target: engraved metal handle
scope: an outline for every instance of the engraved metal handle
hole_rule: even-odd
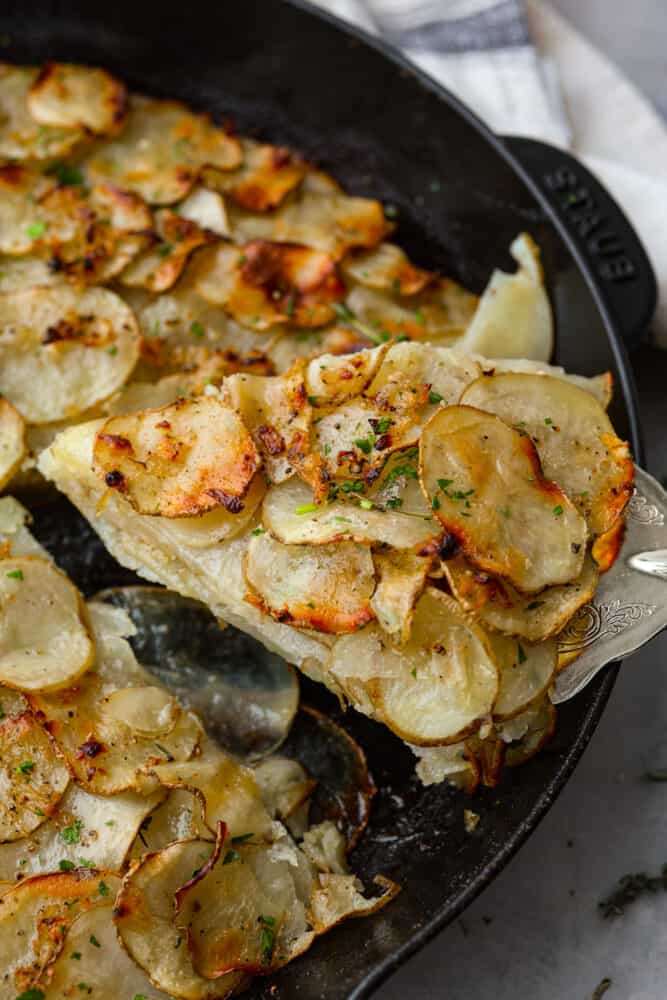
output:
[[[560,652],[579,652],[579,656],[557,676],[550,696],[555,704],[567,701],[581,690],[605,666],[634,652],[667,627],[667,493],[655,479],[640,468],[636,468],[635,492],[627,508],[626,533],[621,553],[610,571],[603,575],[593,601],[583,606],[567,626],[560,638],[559,647]]]

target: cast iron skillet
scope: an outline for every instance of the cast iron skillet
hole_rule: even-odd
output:
[[[331,18],[282,0],[117,2],[97,5],[81,0],[5,0],[0,17],[0,38],[6,59],[27,62],[68,59],[108,66],[136,90],[185,99],[261,137],[293,145],[336,175],[353,192],[379,197],[398,208],[398,237],[417,261],[435,267],[480,291],[494,266],[513,267],[506,248],[521,228],[532,232],[541,248],[557,326],[556,360],[576,372],[591,373],[610,368],[617,382],[612,418],[620,434],[629,438],[639,461],[642,457],[632,381],[623,344],[638,341],[655,308],[655,283],[646,255],[624,216],[599,184],[572,158],[533,140],[495,138],[453,97],[389,49]],[[557,735],[548,749],[528,765],[504,776],[500,789],[479,791],[469,805],[482,815],[475,835],[463,834],[463,796],[445,787],[422,788],[412,779],[413,758],[386,730],[349,712],[344,724],[365,746],[378,787],[371,825],[351,860],[364,879],[383,871],[405,887],[394,903],[372,919],[344,924],[274,979],[282,998],[362,998],[458,913],[495,876],[537,824],[567,780],[595,728],[615,679],[616,669],[610,669],[561,712]],[[37,509],[36,530],[86,593],[133,578],[107,556],[89,528],[63,499]],[[304,683],[304,698],[337,714],[337,707],[325,692]],[[257,980],[251,996],[268,995],[268,981]]]

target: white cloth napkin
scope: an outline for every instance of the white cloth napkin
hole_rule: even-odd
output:
[[[318,5],[392,42],[419,66],[459,96],[496,132],[539,138],[572,151],[586,163],[619,201],[644,241],[659,279],[659,306],[652,334],[654,342],[667,349],[667,128],[653,107],[610,61],[543,0],[428,0],[311,0]]]

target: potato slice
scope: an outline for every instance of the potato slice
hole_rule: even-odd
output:
[[[56,808],[69,783],[69,773],[49,738],[30,711],[5,716],[0,724],[0,749],[2,798],[0,802],[0,842],[16,841],[27,836],[44,823]]]
[[[533,642],[537,642],[558,634],[579,608],[593,598],[599,578],[598,569],[593,559],[587,554],[580,576],[569,584],[545,588],[537,597],[521,594],[507,583],[487,578],[476,585],[473,578],[480,574],[462,560],[448,560],[442,564],[453,593],[463,606],[476,613],[484,626],[511,635],[516,635]]]
[[[464,354],[481,354],[487,357],[524,358],[547,362],[553,352],[553,317],[545,289],[539,250],[533,239],[524,232],[510,245],[510,251],[520,268],[512,275],[499,270],[494,271],[471,322],[457,347]]]
[[[350,355],[322,354],[312,360],[307,367],[306,376],[307,393],[314,405],[320,407],[324,406],[339,405],[362,393],[374,379],[388,349],[388,345],[384,344],[372,349],[362,350]]]
[[[33,167],[16,164],[6,164],[0,167],[0,253],[18,256],[63,243],[74,238],[79,231],[79,210],[86,204],[81,192],[73,188],[58,189],[54,178],[46,176]],[[0,65],[0,107],[1,103],[2,79]],[[0,150],[3,141],[0,135]]]
[[[214,241],[214,236],[203,230],[198,224],[170,209],[161,209],[154,214],[154,230],[157,237],[156,245],[133,260],[120,276],[121,284],[133,287],[140,287],[152,292],[160,293],[170,289],[180,276],[192,251]]]
[[[104,479],[108,487],[119,490],[140,513],[172,518],[195,516],[222,506],[232,514],[243,511],[243,499],[260,464],[260,457],[250,436],[237,413],[218,398],[202,396],[189,401],[181,400],[156,410],[146,410],[132,415],[109,418],[95,437],[94,463],[97,474]]]
[[[203,229],[222,237],[230,237],[230,229],[223,197],[215,191],[211,191],[207,187],[196,186],[185,199],[176,206],[176,210],[179,216],[195,223]]]
[[[466,389],[462,402],[497,414],[500,418],[520,428],[531,437],[537,449],[545,475],[559,484],[586,519],[593,535],[599,535],[609,530],[620,515],[632,494],[634,471],[628,444],[618,438],[604,409],[590,393],[563,380],[541,375],[507,373],[481,378]]]
[[[471,795],[479,785],[480,772],[477,760],[468,750],[465,741],[451,746],[431,747],[412,746],[411,748],[418,760],[415,770],[422,783],[426,786],[446,781]]]
[[[195,113],[179,102],[133,96],[130,102],[129,114],[123,132],[112,141],[98,145],[85,165],[94,180],[111,182],[122,188],[135,192],[151,204],[171,204],[187,196],[203,165],[212,165],[224,170],[236,167],[241,159],[240,145],[237,140],[212,123],[208,116]]]
[[[251,139],[241,138],[243,159],[239,167],[232,171],[221,171],[214,168],[204,168],[203,180],[206,185],[229,195],[238,206],[251,212],[266,212],[276,208],[283,200],[302,180],[308,169],[307,163],[297,154],[285,147],[259,143]]]
[[[419,292],[436,279],[434,274],[413,265],[403,250],[395,244],[383,242],[369,251],[348,255],[342,265],[345,276],[367,287],[402,296],[412,296]]]
[[[40,1000],[60,1000],[64,997],[85,996],[87,991],[81,985],[91,987],[93,996],[110,997],[117,995],[120,985],[123,995],[130,1000],[164,1000],[164,993],[153,986],[148,977],[132,960],[122,947],[118,939],[112,917],[115,900],[110,891],[105,906],[100,906],[79,915],[68,930],[66,946],[37,983],[41,989]]]
[[[506,720],[515,717],[545,696],[556,671],[558,651],[558,644],[555,638],[536,643],[522,642],[506,636],[490,634],[489,639],[499,667],[499,689],[493,711],[494,720]]]
[[[371,915],[389,903],[400,892],[400,886],[381,876],[376,876],[374,882],[382,891],[379,896],[369,899],[361,894],[359,881],[355,875],[321,874],[318,879],[319,887],[315,890],[311,899],[310,912],[314,930],[318,935],[327,931],[344,920],[353,917],[363,917]]]
[[[273,754],[253,767],[253,774],[257,782],[262,800],[270,816],[282,820],[289,818],[307,802],[317,784],[315,780],[311,779],[299,761]]]
[[[69,153],[85,136],[83,129],[55,127],[38,122],[31,114],[28,105],[29,91],[38,76],[37,69],[1,63],[0,68],[0,116],[2,123],[0,127],[0,158],[12,160],[46,160]]]
[[[141,858],[148,853],[158,851],[177,840],[209,837],[210,832],[202,820],[200,802],[193,792],[188,789],[178,787],[169,791],[164,799],[143,821],[131,846],[129,857],[133,860]]]
[[[451,279],[437,278],[418,294],[398,294],[389,290],[383,291],[363,285],[354,285],[346,301],[350,314],[348,321],[360,330],[368,329],[375,339],[379,337],[407,337],[412,340],[434,342],[439,344],[450,345],[458,341],[464,333],[475,314],[478,302],[478,297]]]
[[[253,520],[266,492],[266,483],[264,475],[255,475],[243,500],[243,508],[237,514],[223,507],[219,507],[200,516],[163,519],[163,535],[167,544],[174,544],[179,547],[185,546],[202,550],[239,536],[247,529]]]
[[[251,433],[258,449],[262,455],[265,469],[271,481],[275,483],[283,482],[294,474],[295,466],[302,458],[307,447],[312,415],[312,410],[308,400],[302,364],[296,364],[292,370],[281,376],[268,377],[238,373],[230,376],[225,380],[224,389],[233,407],[239,412],[244,424]]]
[[[300,245],[257,240],[243,246],[217,245],[206,254],[199,255],[196,264],[196,287],[203,298],[211,304],[221,306],[241,324],[260,331],[284,324],[307,328],[325,325],[335,317],[332,304],[344,298],[345,289],[331,256],[323,251]]]
[[[250,972],[267,972],[281,967],[310,946],[314,936],[309,927],[306,906],[309,901],[313,877],[307,860],[286,839],[282,852],[280,842],[273,846],[239,843],[231,855],[223,848],[211,857],[210,862],[176,893],[175,923],[187,934],[188,945],[195,970],[207,979],[217,979],[235,970]]]
[[[0,397],[0,489],[4,488],[21,465],[26,453],[24,421],[20,414],[8,400]]]
[[[406,642],[409,638],[415,603],[424,586],[431,563],[430,558],[420,556],[408,551],[390,551],[374,553],[373,559],[378,579],[377,585],[371,601],[371,607],[381,627],[395,639],[400,642]]]
[[[543,748],[553,735],[556,723],[556,709],[547,697],[534,705],[520,715],[499,727],[499,735],[508,744],[504,757],[504,763],[509,767],[517,766],[528,761]]]
[[[42,974],[62,950],[70,927],[79,915],[98,906],[107,907],[109,896],[115,897],[119,880],[113,872],[77,871],[39,875],[25,880],[0,896],[0,945],[3,961],[5,996],[14,997],[26,991],[29,997],[39,996],[39,990],[30,991]]]
[[[3,558],[7,556],[39,556],[50,560],[50,555],[32,535],[28,527],[32,519],[28,510],[12,497],[6,496],[0,498],[0,550],[3,554]]]
[[[591,551],[592,556],[598,566],[600,573],[606,573],[611,569],[620,553],[625,536],[626,525],[625,518],[619,517],[609,530],[595,539]]]
[[[374,568],[369,548],[352,542],[341,542],[335,545],[305,546],[287,546],[265,534],[251,537],[245,567],[246,579],[253,592],[251,600],[278,621],[327,633],[339,633],[359,630],[374,617],[370,602],[375,586]]]
[[[416,745],[434,745],[456,743],[478,728],[481,721],[490,718],[498,689],[498,668],[488,639],[483,630],[473,624],[454,600],[436,589],[427,588],[417,602],[409,640],[401,647],[393,646],[379,627],[371,627],[358,634],[340,638],[335,644],[330,669],[346,691],[360,683],[366,690],[376,717],[402,738]]]
[[[38,286],[45,287],[63,284],[63,278],[49,267],[47,260],[31,256],[2,256],[0,260],[0,293],[21,291]],[[2,168],[0,168],[0,189],[2,189]],[[5,238],[8,230],[3,230]],[[19,234],[22,240],[23,235]]]
[[[212,853],[214,846],[210,841],[194,840],[174,842],[157,853],[147,855],[126,875],[117,898],[114,913],[116,928],[123,947],[138,966],[147,974],[154,985],[169,995],[190,1000],[219,1000],[237,989],[244,980],[240,973],[231,973],[223,979],[206,979],[196,972],[189,952],[186,937],[174,920],[174,898],[177,891],[192,879],[193,873],[204,866]]]
[[[562,367],[541,362],[524,359],[486,359],[478,358],[485,374],[495,374],[507,372],[546,375],[569,382],[593,395],[606,410],[609,406],[613,396],[613,376],[609,371],[593,376],[587,376],[569,373]]]
[[[420,469],[422,486],[437,516],[449,533],[455,535],[468,558],[486,571],[506,578],[524,593],[535,593],[550,585],[572,582],[581,572],[587,535],[585,521],[559,486],[543,478],[538,456],[530,438],[511,428],[497,417],[468,406],[440,408],[425,428],[420,443]]]
[[[0,569],[0,683],[25,692],[54,691],[71,684],[84,673],[93,659],[94,645],[82,618],[82,602],[78,592],[65,575],[47,560],[32,555],[1,560]]]
[[[334,181],[322,174],[308,173],[294,197],[287,198],[271,213],[251,213],[232,202],[228,205],[233,237],[237,243],[255,240],[264,240],[305,245],[329,254],[336,260],[340,260],[348,250],[354,247],[372,248],[391,230],[385,219],[382,206],[379,201],[345,195]]]
[[[110,796],[92,795],[72,782],[51,816],[29,835],[20,840],[0,845],[0,881],[14,882],[28,876],[72,868],[121,869],[142,823],[164,797],[164,793],[160,791],[148,796],[129,791]]]
[[[127,111],[128,97],[125,85],[103,69],[65,63],[50,62],[43,67],[32,83],[27,95],[28,110],[33,119],[41,125],[64,129],[83,128],[93,133],[111,135],[116,134],[123,126]]]
[[[424,546],[441,533],[440,525],[430,514],[416,479],[416,466],[407,464],[403,467],[415,471],[415,477],[407,479],[404,475],[398,475],[389,485],[381,481],[379,490],[369,493],[369,502],[377,504],[371,509],[359,506],[351,496],[350,501],[338,500],[314,506],[311,488],[297,478],[272,488],[266,494],[262,510],[263,523],[276,539],[286,544],[300,544],[319,545],[346,540],[361,543],[385,543],[397,549],[410,549]],[[392,463],[394,469],[401,469],[400,463]]]
[[[429,344],[403,342],[392,345],[377,374],[366,391],[366,395],[394,406],[404,406],[409,393],[414,394],[415,387],[428,386],[428,405],[424,407],[421,418],[424,424],[434,411],[435,407],[441,404],[445,406],[457,404],[467,386],[481,375],[481,369],[477,361],[466,358],[447,348]]]
[[[131,311],[117,295],[105,289],[95,288],[78,293],[71,288],[37,289],[0,295],[0,391],[8,397],[28,422],[45,423],[76,416],[112,394],[128,377],[137,360],[139,351],[137,326]],[[40,392],[35,392],[35,384],[40,385]]]

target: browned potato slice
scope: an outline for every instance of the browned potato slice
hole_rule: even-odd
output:
[[[433,745],[455,743],[477,729],[481,721],[490,719],[498,688],[498,668],[487,637],[483,631],[471,621],[452,598],[433,588],[427,588],[417,602],[409,640],[402,647],[394,646],[379,627],[370,627],[357,634],[339,638],[335,645],[330,669],[345,690],[365,688],[370,701],[369,709],[400,737],[418,745]]]
[[[373,561],[368,547],[349,542],[341,542],[335,545],[306,546],[284,545],[267,534],[252,536],[248,550],[245,568],[246,579],[253,591],[252,601],[278,621],[327,633],[341,633],[359,630],[374,617],[370,602],[375,586]]]
[[[207,167],[203,173],[203,180],[208,186],[228,194],[240,207],[252,212],[265,212],[276,208],[283,200],[302,180],[308,169],[306,162],[297,154],[285,147],[261,144],[249,139],[241,139],[243,158],[240,166],[234,171],[222,171]]]
[[[547,588],[537,596],[521,594],[508,584],[483,575],[481,581],[479,572],[462,560],[456,559],[444,562],[443,567],[453,592],[462,605],[477,614],[484,625],[501,632],[522,637],[529,641],[536,642],[558,634],[574,614],[594,596],[600,574],[593,559],[587,554],[580,576],[570,583]]]
[[[282,543],[318,545],[347,540],[363,543],[381,542],[398,549],[422,548],[441,532],[439,522],[435,521],[426,505],[416,478],[416,465],[405,464],[404,468],[415,471],[415,479],[399,475],[385,487],[382,482],[378,491],[369,493],[369,503],[376,505],[370,508],[360,506],[351,495],[349,502],[342,499],[315,506],[310,487],[297,478],[270,489],[265,497],[263,507],[263,525]],[[397,463],[393,467],[400,470],[401,465]]]
[[[497,417],[468,406],[440,408],[426,426],[420,442],[420,469],[422,486],[437,516],[449,533],[454,534],[469,560],[486,571],[506,578],[524,593],[535,593],[550,585],[571,582],[581,573],[587,535],[585,521],[559,486],[543,477],[537,452],[530,438],[505,424]]]
[[[529,760],[543,748],[553,735],[556,723],[556,710],[547,697],[532,707],[498,728],[501,736],[508,744],[504,757],[504,763],[509,767],[517,766]]]
[[[180,276],[191,253],[196,249],[213,241],[213,235],[206,232],[196,223],[169,209],[162,209],[155,213],[154,220],[156,234],[158,238],[156,246],[146,251],[130,263],[120,276],[121,283],[133,287],[140,287],[156,293],[164,292],[172,286]]]
[[[180,202],[176,207],[178,215],[195,223],[203,229],[222,237],[230,237],[230,229],[223,197],[216,192],[200,186],[194,188],[184,201]]]
[[[372,349],[361,350],[353,354],[322,354],[312,360],[307,367],[306,382],[308,395],[314,406],[324,406],[339,405],[366,390],[375,377],[389,346],[385,344]]]
[[[66,946],[37,983],[42,992],[39,1000],[59,1000],[64,997],[85,996],[87,991],[82,986],[89,986],[94,994],[110,998],[118,994],[119,986],[128,1000],[164,1000],[165,994],[153,986],[148,977],[128,955],[118,940],[112,914],[115,898],[109,890],[109,896],[105,897],[106,905],[93,908],[77,917],[68,931]]]
[[[28,527],[32,520],[31,516],[28,510],[12,497],[6,496],[0,498],[0,550],[4,556],[40,556],[46,559],[51,559],[50,555],[37,541],[32,535]]]
[[[142,824],[131,846],[129,858],[133,860],[141,858],[145,853],[161,850],[169,844],[175,841],[209,836],[209,832],[202,820],[200,801],[189,789],[176,788],[169,791],[164,799],[150,814]]]
[[[240,414],[244,424],[250,431],[263,459],[265,469],[272,483],[280,483],[291,477],[307,449],[312,415],[312,410],[308,400],[302,363],[297,363],[290,372],[274,377],[236,373],[225,379],[224,390],[229,396],[231,404]]]
[[[262,800],[270,815],[274,818],[285,820],[306,804],[318,782],[308,777],[306,771],[298,761],[278,755],[272,754],[253,767],[253,774],[257,782]],[[343,846],[346,841],[342,838]]]
[[[480,778],[480,769],[477,761],[464,742],[447,746],[433,747],[412,746],[411,748],[418,760],[415,770],[423,785],[439,784],[445,781],[463,789],[470,794],[477,788]]]
[[[142,823],[164,796],[162,790],[148,796],[129,791],[110,796],[92,795],[72,782],[50,817],[28,836],[21,840],[0,845],[0,882],[14,882],[30,875],[40,874],[69,867],[105,868],[116,871],[121,869]]]
[[[204,978],[195,971],[185,935],[174,919],[174,900],[176,892],[192,879],[193,873],[204,867],[215,846],[210,841],[195,840],[173,842],[163,850],[145,856],[125,877],[116,901],[114,920],[123,947],[138,966],[145,971],[154,985],[169,995],[190,1000],[219,1000],[239,988],[244,979],[239,973],[230,973],[224,980]]]
[[[510,251],[520,268],[512,275],[499,270],[494,271],[472,320],[458,348],[464,353],[496,357],[528,359],[548,361],[553,349],[553,321],[551,309],[545,289],[539,250],[532,237],[523,232],[511,245]]]
[[[210,165],[229,170],[238,165],[241,155],[239,142],[222,129],[215,126],[206,115],[194,113],[178,102],[139,97],[132,97],[129,112],[123,132],[113,141],[98,144],[85,165],[93,180],[110,182],[136,193],[152,204],[170,204],[180,200],[188,193],[203,166]]]
[[[344,298],[345,289],[331,256],[323,251],[300,245],[257,240],[240,247],[229,244],[219,245],[197,258],[195,275],[196,287],[204,299],[212,304],[221,306],[241,324],[260,331],[283,324],[309,328],[322,326],[332,320],[335,314],[331,304]]]
[[[371,915],[389,903],[400,892],[400,886],[381,876],[376,876],[374,883],[383,892],[378,896],[368,900],[359,890],[359,882],[356,876],[334,873],[320,875],[318,880],[319,886],[313,893],[310,905],[310,912],[316,934],[322,934],[349,917],[362,917]]]
[[[614,564],[620,553],[624,541],[626,525],[625,518],[619,517],[609,530],[596,538],[593,544],[591,553],[598,566],[600,573],[608,572]]]
[[[8,997],[18,996],[38,983],[41,974],[61,952],[71,925],[79,915],[98,906],[107,907],[108,896],[115,897],[119,881],[115,873],[91,869],[45,874],[26,879],[0,897],[0,947],[3,959],[3,986],[7,987],[4,995]],[[39,997],[39,991],[31,991],[28,996]]]
[[[25,427],[23,419],[20,414],[8,400],[0,397],[0,490],[5,487],[20,466],[26,453],[25,434]]]
[[[380,550],[373,557],[378,579],[377,585],[371,601],[371,606],[379,623],[383,629],[399,642],[406,642],[409,638],[416,600],[423,589],[432,559],[416,555],[410,551]]]
[[[229,217],[235,242],[263,240],[300,244],[328,253],[336,260],[340,260],[348,250],[354,247],[372,248],[390,231],[380,201],[345,195],[337,185],[324,175],[309,172],[293,197],[286,198],[272,213],[251,213],[232,202],[229,206]]]
[[[485,374],[496,374],[506,372],[547,375],[569,382],[592,394],[605,409],[609,408],[613,395],[614,384],[612,374],[608,371],[595,376],[587,376],[569,373],[563,367],[525,359],[486,359],[479,359]]]
[[[80,229],[80,211],[85,205],[85,200],[79,190],[74,188],[58,189],[54,178],[46,176],[33,167],[16,164],[6,164],[0,167],[0,252],[10,255],[22,255],[34,250],[61,244],[75,237]]]
[[[25,692],[54,691],[71,684],[80,677],[91,663],[94,653],[94,645],[82,618],[82,602],[78,592],[65,575],[47,560],[32,555],[2,560],[0,564],[0,683]]]
[[[347,300],[347,304],[351,313],[350,321],[367,325],[379,336],[406,336],[412,340],[434,342],[447,345],[452,344],[461,337],[474,316],[478,301],[476,296],[451,279],[439,278],[414,295],[384,290],[362,284],[353,286]]]
[[[125,85],[102,69],[63,63],[47,63],[40,71],[31,85],[27,95],[27,104],[30,115],[41,125],[59,128],[84,128],[93,133],[111,135],[116,133],[122,128],[127,111],[128,97]]]
[[[251,524],[266,492],[266,481],[264,475],[255,475],[243,500],[243,509],[236,513],[221,506],[200,516],[162,519],[163,524],[162,533],[167,544],[173,544],[179,547],[186,546],[195,549],[208,549],[212,546],[239,536]]]
[[[7,715],[0,723],[0,759],[2,763],[2,798],[0,802],[0,842],[16,841],[27,836],[44,822],[54,812],[66,789],[69,781],[69,773],[50,740],[31,712],[25,711],[19,714]]]
[[[506,636],[490,634],[489,639],[499,667],[499,689],[493,711],[494,719],[503,720],[513,718],[544,697],[556,672],[558,649],[558,644],[555,638],[536,643],[522,642]]]
[[[203,396],[192,400],[181,400],[162,408],[109,419],[97,434],[94,449],[94,468],[110,488],[118,489],[140,513],[172,518],[198,515],[222,506],[232,514],[243,511],[243,499],[260,464],[260,458],[251,437],[237,413],[218,398]]]
[[[118,296],[106,289],[96,288],[78,292],[67,287],[48,289],[37,288],[0,296],[0,391],[8,397],[27,421],[40,424],[76,416],[109,396],[122,385],[134,367],[139,354],[138,331],[132,312]]]
[[[84,137],[84,130],[77,128],[64,128],[41,124],[31,115],[27,100],[30,89],[39,73],[35,68],[17,66],[1,63],[0,68],[0,115],[2,122],[0,129],[0,158],[12,160],[44,160],[65,155]]]
[[[21,291],[38,286],[45,287],[62,284],[63,280],[61,276],[53,272],[46,260],[37,257],[27,256],[5,256],[0,259],[0,293]],[[2,187],[2,168],[0,168],[0,190]]]
[[[345,275],[362,285],[382,291],[390,291],[396,295],[407,296],[415,295],[435,280],[436,276],[432,273],[414,266],[401,248],[395,244],[383,242],[369,251],[349,255],[344,261],[342,267]]]
[[[447,348],[428,344],[403,342],[392,345],[381,365],[378,373],[366,391],[367,396],[387,402],[392,406],[403,406],[415,388],[428,387],[428,398],[421,417],[424,424],[434,411],[434,407],[440,404],[447,406],[457,404],[467,386],[481,375],[481,369],[477,361],[466,358]]]
[[[527,433],[535,444],[546,476],[558,483],[585,517],[593,534],[598,535],[608,531],[622,512],[632,494],[634,471],[628,445],[617,437],[609,419],[600,403],[588,392],[563,380],[542,375],[506,373],[480,379],[467,388],[462,400],[465,404],[492,412]]]

